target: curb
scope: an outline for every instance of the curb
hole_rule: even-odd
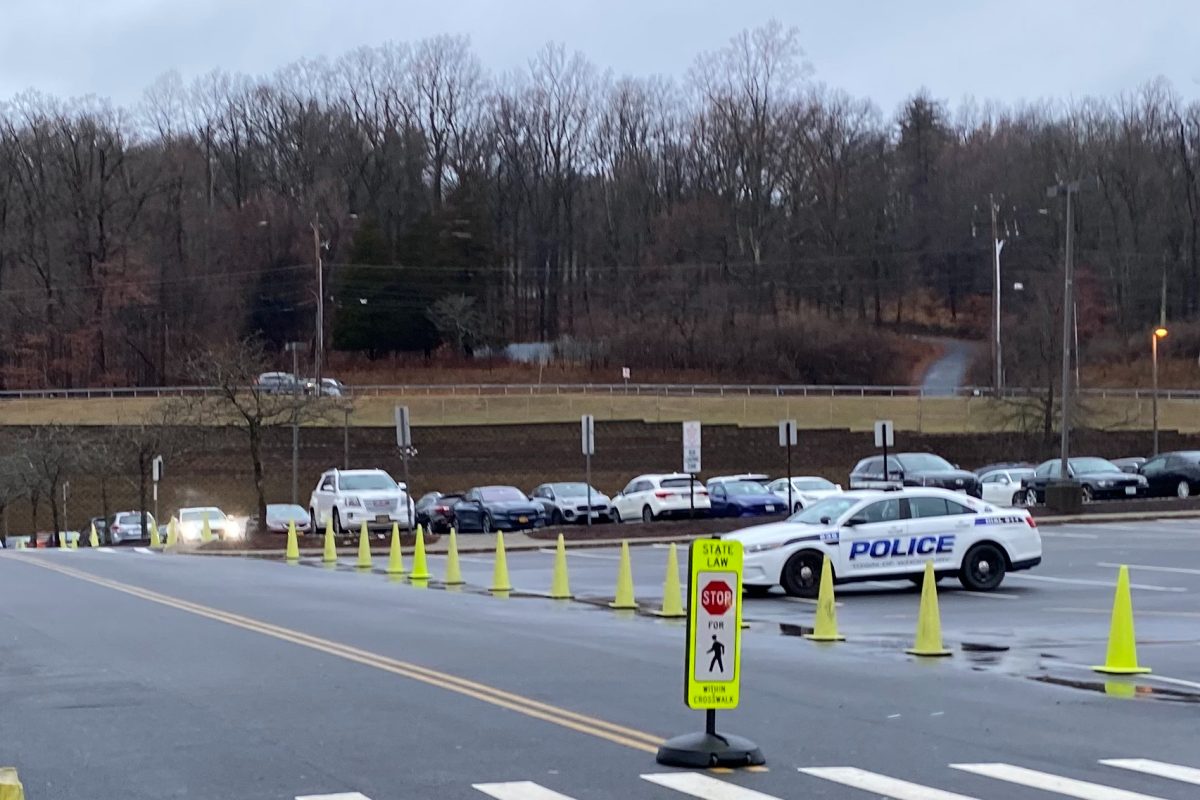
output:
[[[1079,524],[1122,521],[1134,522],[1145,521],[1154,521],[1162,519],[1200,519],[1200,509],[1192,510],[1129,512],[1111,512],[1087,514],[1049,516],[1034,516],[1035,521],[1040,525]]]

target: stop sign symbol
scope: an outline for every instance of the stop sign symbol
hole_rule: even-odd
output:
[[[720,616],[725,614],[732,606],[734,598],[732,589],[724,580],[714,580],[707,583],[701,591],[701,604],[707,613],[713,616]]]

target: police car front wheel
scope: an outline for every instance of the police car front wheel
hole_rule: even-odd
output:
[[[998,546],[988,543],[983,543],[971,548],[966,555],[961,566],[959,578],[965,589],[972,591],[990,591],[995,589],[1002,583],[1006,568],[1005,556]]]
[[[781,584],[787,594],[794,597],[811,598],[817,597],[819,588],[823,557],[821,553],[814,551],[801,551],[790,557],[784,566],[781,578]]]

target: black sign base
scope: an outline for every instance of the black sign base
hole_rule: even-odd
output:
[[[765,758],[756,744],[743,737],[713,733],[697,732],[672,738],[659,747],[656,757],[657,763],[668,766],[691,768],[758,766],[765,763]]]

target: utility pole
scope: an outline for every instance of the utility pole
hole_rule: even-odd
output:
[[[298,350],[302,346],[300,342],[289,342],[286,347],[292,354],[293,395],[292,420],[292,505],[298,504],[298,465],[299,435],[298,418],[299,394],[301,386],[298,374]]]
[[[993,195],[989,194],[989,203],[991,215],[991,233],[993,264],[993,340],[992,345],[994,369],[993,383],[997,396],[1001,394],[1003,387],[1003,369],[1001,327],[1001,283],[1000,260],[1001,252],[1006,241],[999,238],[998,232],[997,215],[998,207],[994,200]]]
[[[324,340],[324,308],[323,269],[320,232],[319,212],[314,212],[311,228],[313,233],[314,257],[316,271],[317,291],[316,322],[314,366],[315,380],[319,391],[322,385]]]

